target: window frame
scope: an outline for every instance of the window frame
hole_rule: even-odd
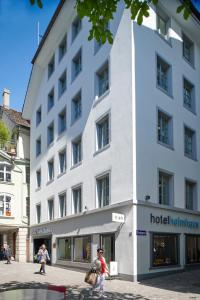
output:
[[[0,173],[2,173],[4,178],[2,179],[4,180],[0,180],[0,184],[1,182],[10,183],[12,182],[12,164],[4,161],[0,161],[0,165],[3,166],[3,170],[0,170]],[[10,174],[10,180],[6,180],[7,178],[7,174]],[[5,170],[7,169],[5,168],[10,167],[10,171]]]
[[[71,166],[74,167],[80,164],[81,164],[81,163],[83,159],[83,154],[82,139],[82,135],[79,135],[79,136],[72,140],[71,145],[72,152],[71,150],[72,157],[71,162]],[[74,156],[74,148],[75,144],[77,145],[80,141],[80,150],[78,154],[76,155],[80,156],[80,159],[81,160],[77,160],[75,163]],[[80,152],[80,155],[79,154]]]
[[[96,208],[100,209],[106,207],[110,206],[111,204],[111,172],[112,171],[108,170],[100,174],[98,174],[95,178],[95,184],[96,198],[95,196],[96,200]],[[109,191],[108,200],[108,204],[104,205],[101,203],[101,205],[99,205],[100,201],[99,200],[98,187],[98,183],[99,181],[104,179],[107,178],[108,176],[108,183],[109,183],[108,187]],[[104,198],[103,201],[104,203]],[[102,202],[102,198],[101,201]]]
[[[50,79],[50,78],[54,72],[55,70],[55,55],[54,53],[49,61],[48,66],[48,79]]]
[[[193,41],[189,38],[188,37],[183,31],[182,34],[182,56],[183,58],[188,64],[194,68],[195,66],[195,45]],[[185,53],[184,48],[184,39],[187,43],[188,41],[191,45],[192,49],[191,48],[189,49],[193,52],[189,54],[192,56],[190,57],[192,58],[188,60],[188,58],[183,54]]]
[[[174,173],[159,168],[158,171],[158,182],[157,180],[158,188],[158,205],[162,205],[166,207],[173,207],[174,205]],[[169,187],[169,191],[168,192],[169,196],[168,203],[160,203],[160,188],[159,184],[160,180],[160,173],[166,177],[170,178],[169,179],[169,184],[168,182]]]
[[[4,214],[0,215],[0,217],[13,217],[12,207],[13,205],[13,201],[14,195],[9,193],[4,192],[0,192],[0,198],[3,197],[3,213]],[[10,201],[9,200],[8,203],[10,202],[10,204],[9,206],[5,205],[7,204],[7,200],[6,198],[10,198]],[[8,207],[8,211],[7,213],[7,209]]]
[[[184,137],[183,141],[184,145],[184,156],[188,158],[196,161],[197,159],[197,142],[196,131],[190,127],[185,124],[183,126]],[[186,154],[185,148],[186,150],[186,135],[185,137],[186,130],[192,132],[192,153],[191,155],[187,153]]]
[[[109,94],[111,82],[110,77],[111,72],[109,59],[108,57],[95,72],[95,101],[97,102],[98,100],[103,98],[108,92]],[[108,87],[104,92],[100,93],[100,85],[99,80],[100,82],[100,75],[107,69],[108,71],[107,81]]]
[[[67,111],[66,106],[59,112],[58,117],[58,136],[59,136],[64,133],[67,129]],[[63,122],[64,127],[62,129],[61,123],[62,125],[61,121],[63,121]],[[64,114],[64,122],[62,119],[62,114]]]
[[[198,192],[197,181],[192,180],[187,178],[186,177],[184,182],[185,186],[185,209],[194,211],[197,210],[197,203],[198,199],[197,194]],[[193,189],[192,194],[193,192],[192,199],[192,208],[188,208],[187,205],[187,183],[191,184]]]
[[[47,201],[48,215],[48,221],[51,221],[55,219],[55,215],[54,202],[54,198],[52,197],[53,198],[49,198]],[[50,217],[50,205],[49,207],[50,202],[53,203],[52,208],[52,217]]]
[[[49,183],[53,181],[54,181],[55,175],[55,164],[54,157],[53,157],[47,161],[47,165],[48,177],[47,175],[48,180],[47,183]],[[50,172],[49,167],[51,163],[53,167],[52,170],[52,178],[50,178],[50,174],[49,170]]]
[[[59,201],[59,218],[63,218],[67,216],[67,196],[66,191],[62,191],[64,192],[59,193],[58,197]],[[63,208],[64,212],[62,216],[61,212],[61,201],[60,197],[61,197],[64,196],[64,204]]]
[[[171,19],[165,11],[159,6],[156,9],[156,30],[159,35],[160,36],[165,40],[169,42],[170,40],[169,34],[169,30],[171,25]],[[160,18],[165,24],[166,30],[166,34],[163,34],[160,29],[159,22]]]
[[[40,168],[36,170],[36,189],[40,189],[41,187],[42,178],[41,173],[41,168]],[[38,174],[40,174],[40,185],[38,185]]]
[[[53,87],[48,94],[47,99],[47,113],[49,113],[54,106],[55,104],[55,92],[54,87]],[[53,97],[50,99],[53,99],[53,105],[51,106],[49,106],[50,97]]]
[[[67,69],[65,69],[63,73],[61,75],[58,80],[58,99],[62,97],[62,96],[65,92],[67,89]]]
[[[195,87],[193,83],[184,76],[183,77],[183,104],[184,108],[191,112],[195,114],[196,113],[196,109],[195,92]],[[191,108],[188,108],[190,107],[186,105],[185,100],[185,83],[189,85],[187,86],[190,86],[191,90]]]
[[[79,90],[79,92],[75,94],[75,95],[71,100],[71,125],[72,125],[79,120],[82,116],[82,90]],[[80,100],[80,111],[77,117],[75,119],[75,103],[76,105],[78,101],[79,102]]]
[[[75,215],[79,214],[83,212],[83,185],[81,182],[80,184],[76,184],[78,185],[72,187],[71,189],[72,197],[72,214]],[[75,197],[74,192],[78,191],[76,190],[80,190],[80,199],[77,200],[79,200],[77,204],[77,207],[78,208],[77,212],[75,208],[74,195]]]
[[[40,224],[41,222],[41,203],[42,202],[36,204],[36,224]],[[38,219],[38,216],[38,207],[40,207],[40,215]]]
[[[38,109],[36,111],[36,127],[38,127],[42,120],[42,106],[40,105]]]
[[[54,121],[55,120],[51,121],[47,127],[47,147],[48,147],[52,144],[53,144],[55,136],[55,130]],[[51,137],[50,133],[50,130],[52,130],[52,138],[50,141],[50,135]]]
[[[82,48],[82,46],[76,53],[72,59],[71,64],[71,82],[72,82],[78,77],[82,70],[83,65]],[[75,70],[77,66],[79,66],[78,70],[79,71]]]
[[[173,98],[173,80],[172,65],[164,58],[160,55],[161,54],[156,53],[156,85],[157,89],[158,89],[163,92],[170,97]],[[160,63],[160,65],[165,66],[163,65],[167,66],[167,75],[166,82],[167,89],[166,89],[158,83],[158,77],[160,78],[160,76],[158,76],[158,67],[158,63]]]
[[[78,15],[74,18],[74,19],[72,23],[71,30],[71,43],[73,43],[81,31],[82,29],[82,21]],[[78,31],[77,28],[77,24],[79,25],[78,27]]]
[[[64,148],[58,151],[58,155],[59,167],[59,175],[65,174],[67,169],[67,149],[65,146]],[[61,171],[60,164],[61,166],[60,161],[61,163],[60,159],[60,155],[62,154],[65,153],[65,159],[64,166],[64,170],[62,173]]]
[[[58,58],[59,62],[61,61],[67,52],[67,32],[63,37],[59,45],[58,50]],[[64,48],[64,52],[63,50]]]
[[[174,144],[173,127],[173,116],[159,107],[158,106],[156,111],[157,113],[157,122],[156,133],[157,143],[170,149],[173,150]],[[164,116],[168,117],[168,137],[169,143],[166,143],[160,140],[159,139],[159,113]]]
[[[98,153],[106,149],[110,146],[111,138],[111,115],[110,111],[108,111],[100,117],[95,121],[95,153]],[[99,147],[99,139],[98,141],[99,133],[99,126],[107,120],[108,122],[108,143],[101,147]],[[103,136],[103,131],[102,134]],[[102,138],[103,140],[103,137]]]
[[[41,154],[42,150],[42,145],[41,134],[36,140],[36,158]],[[38,145],[40,146],[39,149],[39,153],[38,150]],[[39,141],[39,145],[38,143]]]

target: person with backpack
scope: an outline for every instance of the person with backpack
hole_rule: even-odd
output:
[[[45,244],[42,244],[39,249],[37,256],[38,257],[38,261],[41,265],[39,273],[44,275],[46,274],[45,267],[47,260],[50,261],[50,256],[49,258],[48,250],[46,248]]]

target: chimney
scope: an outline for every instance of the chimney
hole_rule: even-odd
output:
[[[3,92],[2,97],[3,95],[3,107],[8,108],[9,108],[10,104],[10,91],[8,89],[4,89]]]

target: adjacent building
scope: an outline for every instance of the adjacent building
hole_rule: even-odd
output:
[[[87,41],[90,24],[87,19],[79,20],[75,10],[75,1],[61,1],[46,31],[32,62],[33,66],[23,109],[23,118],[31,120],[31,131],[30,168],[31,180],[30,189],[31,205],[30,228],[31,242],[30,251],[32,260],[40,244],[45,242],[50,250],[53,263],[68,266],[87,267],[96,255],[96,247],[101,246],[105,248],[105,254],[108,261],[117,261],[119,275],[130,280],[135,280],[168,272],[181,270],[189,265],[200,262],[200,199],[200,169],[199,128],[200,108],[199,104],[200,92],[199,82],[200,74],[200,44],[199,39],[200,15],[194,10],[190,19],[186,23],[181,15],[176,14],[176,7],[181,3],[177,0],[159,1],[159,7],[151,6],[149,17],[139,26],[131,20],[129,11],[124,8],[123,1],[119,2],[118,9],[114,18],[108,25],[113,34],[114,40],[113,45]]]
[[[14,110],[9,107],[10,101],[10,92],[6,88],[3,92],[3,104],[0,108],[0,120],[3,121],[9,130],[11,135],[11,139],[5,142],[0,139],[0,247],[6,247],[7,244],[11,247],[12,253],[16,261],[26,262],[29,258],[29,232],[28,228],[29,224],[29,198],[30,170],[30,123],[26,120],[22,118],[22,113]]]

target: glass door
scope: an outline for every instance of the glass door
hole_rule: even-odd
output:
[[[106,263],[109,264],[110,262],[115,260],[115,235],[113,234],[108,234],[104,235],[101,235],[101,246],[104,250],[104,256],[106,260]]]

